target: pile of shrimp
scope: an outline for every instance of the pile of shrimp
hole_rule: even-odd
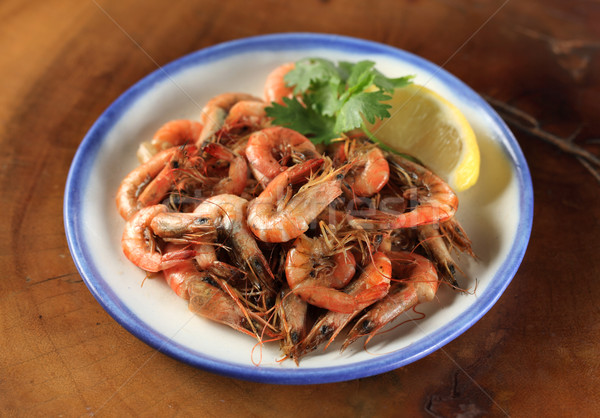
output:
[[[208,101],[197,120],[175,120],[165,123],[137,152],[140,164],[123,179],[116,197],[117,209],[126,222],[122,238],[122,249],[126,257],[139,268],[162,277],[178,296],[188,301],[190,311],[263,341],[279,341],[283,358],[298,360],[321,345],[326,347],[345,329],[342,350],[365,335],[365,343],[401,314],[434,299],[441,282],[459,290],[455,275],[459,269],[451,255],[452,250],[473,254],[469,240],[455,217],[459,199],[442,179],[423,166],[401,156],[380,150],[360,132],[351,132],[328,145],[317,147],[304,135],[282,126],[273,126],[264,109],[272,102],[282,103],[293,91],[284,84],[283,77],[294,65],[287,64],[274,70],[266,80],[264,100],[245,93],[223,93]]]

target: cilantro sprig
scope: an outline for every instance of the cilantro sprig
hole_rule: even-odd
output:
[[[307,58],[296,62],[294,69],[287,73],[284,79],[287,85],[294,87],[294,98],[283,98],[284,105],[273,102],[266,110],[268,116],[273,118],[273,124],[289,127],[307,136],[316,144],[321,143],[327,144],[333,139],[356,128],[362,128],[369,134],[364,127],[364,119],[373,124],[376,119],[384,119],[390,117],[388,110],[391,106],[383,102],[390,99],[394,89],[411,84],[412,75],[398,78],[388,78],[374,68],[375,62],[365,60],[356,63],[344,62],[335,63],[322,58]]]

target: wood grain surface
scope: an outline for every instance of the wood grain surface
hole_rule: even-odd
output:
[[[419,0],[191,1],[64,0],[30,1],[5,0],[0,3],[0,114],[2,218],[0,264],[0,416],[9,416],[379,416],[600,416],[600,182],[574,157],[523,129],[514,130],[532,172],[535,200],[533,232],[525,258],[511,285],[490,312],[459,338],[424,359],[382,375],[335,384],[296,386],[280,386],[245,382],[195,369],[157,352],[127,332],[106,313],[84,285],[67,248],[62,218],[64,187],[70,163],[84,135],[105,108],[140,78],[182,55],[224,41],[260,34],[293,31],[335,33],[377,41],[413,52],[445,68],[486,97],[514,106],[536,119],[543,130],[600,155],[600,2],[589,0]]]

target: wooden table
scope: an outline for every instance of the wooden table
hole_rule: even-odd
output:
[[[272,416],[458,416],[592,416],[600,413],[600,183],[576,156],[540,139],[560,137],[599,156],[600,120],[600,3],[591,1],[523,0],[352,1],[348,0],[267,1],[184,1],[68,0],[30,1],[4,0],[0,5],[0,71],[3,89],[0,97],[1,179],[3,209],[0,296],[0,415],[7,416],[176,416]],[[474,326],[443,349],[407,366],[378,376],[334,384],[299,386],[278,386],[241,381],[197,370],[153,350],[126,331],[104,311],[85,286],[69,254],[62,221],[64,187],[71,160],[86,131],[107,106],[138,79],[184,54],[224,41],[259,34],[292,31],[335,33],[377,41],[410,51],[444,67],[485,96],[523,111],[539,124],[526,130],[512,126],[530,166],[535,193],[535,214],[530,244],[518,273],[496,306]]]

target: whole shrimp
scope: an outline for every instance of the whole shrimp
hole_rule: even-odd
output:
[[[288,62],[274,69],[267,77],[264,88],[265,101],[270,104],[270,103],[275,102],[279,104],[283,104],[283,97],[293,97],[293,87],[287,86],[284,79],[285,75],[295,68],[295,62]]]
[[[250,100],[243,100],[236,103],[230,110],[224,121],[223,130],[229,134],[235,133],[240,134],[246,134],[268,127],[270,124],[270,119],[267,115],[266,111],[267,103],[262,101]]]
[[[354,276],[356,263],[351,251],[344,251],[332,252],[327,246],[323,239],[312,239],[301,235],[294,243],[287,256],[285,271],[288,284],[294,293],[310,304],[336,312],[347,313],[352,313],[360,307],[374,302],[386,295],[389,288],[389,278],[378,274],[372,276],[372,281],[360,291],[350,294],[338,290],[347,285]]]
[[[185,200],[185,196],[191,194],[190,200],[202,196],[212,196],[225,193],[240,194],[244,191],[248,177],[248,167],[245,159],[241,156],[234,153],[220,144],[210,142],[204,149],[205,157],[187,152],[183,154],[177,160],[173,160],[162,169],[156,176],[143,190],[137,198],[139,206],[146,206],[159,203],[168,195],[179,198],[179,202],[173,205],[180,206]],[[196,147],[187,147],[195,152]]]
[[[203,267],[214,263],[216,256],[214,249],[214,238],[213,232],[217,232],[224,239],[231,243],[233,248],[232,256],[238,260],[241,266],[252,273],[252,277],[256,277],[262,288],[275,295],[274,278],[267,261],[259,247],[254,236],[250,231],[246,223],[246,217],[248,201],[236,195],[222,194],[205,199],[192,213],[175,212],[158,214],[150,221],[150,226],[156,235],[166,241],[181,244],[195,245],[196,262]]]
[[[218,95],[209,100],[201,112],[201,122],[204,128],[196,143],[201,148],[206,142],[211,141],[212,138],[223,126],[227,116],[233,106],[240,101],[256,101],[261,102],[261,99],[246,93],[231,92]]]
[[[320,157],[313,143],[303,135],[293,130],[283,127],[271,127],[255,132],[249,137],[245,152],[252,171],[256,179],[264,186],[286,169],[288,164],[293,164]]]
[[[246,308],[236,291],[229,286],[226,281],[206,272],[190,272],[194,277],[190,278],[188,286],[189,298],[189,309],[196,314],[211,320],[228,326],[238,331],[260,340],[263,332],[270,336],[274,335],[270,325],[258,314]]]
[[[323,164],[324,160],[320,159],[314,159],[291,167],[274,178],[260,195],[250,202],[248,209],[248,225],[256,237],[265,242],[285,242],[296,238],[308,230],[310,222],[316,218],[329,204],[341,194],[340,184],[344,175],[339,171],[333,171],[323,174],[304,185],[297,193],[292,196],[292,190],[290,185],[305,181],[309,175]]]
[[[350,197],[356,196],[365,197],[369,197],[379,192],[388,183],[390,171],[388,162],[380,148],[373,144],[348,139],[338,144],[334,154],[334,164],[339,165],[343,163],[348,163],[350,167],[345,177],[344,186],[348,189]]]
[[[432,262],[426,258],[417,254],[405,252],[390,253],[392,264],[392,276],[393,284],[387,296],[372,306],[357,322],[349,332],[342,347],[342,351],[359,338],[365,335],[369,335],[366,344],[382,328],[403,313],[419,304],[428,302],[433,300],[437,292],[439,281],[436,269]]]
[[[135,265],[144,270],[151,272],[157,272],[177,265],[183,260],[193,257],[195,254],[192,249],[181,249],[167,252],[163,254],[159,251],[151,226],[152,221],[155,217],[167,212],[167,207],[163,205],[155,205],[140,209],[126,223],[121,241],[123,251],[126,257]]]
[[[138,205],[143,207],[160,203],[173,192],[178,195],[184,193],[186,188],[197,187],[205,183],[199,179],[202,177],[199,173],[205,171],[205,160],[198,154],[195,146],[190,146],[181,148],[187,152],[182,152],[178,159],[174,159],[164,166],[163,168],[146,186],[138,195]]]
[[[271,295],[275,295],[274,277],[268,263],[258,245],[254,236],[248,228],[246,220],[248,201],[236,195],[222,194],[207,199],[194,210],[193,214],[197,219],[206,221],[215,226],[221,235],[230,241],[233,248],[232,255],[238,259],[239,264],[257,278],[262,288],[268,291]]]
[[[142,207],[158,203],[165,193],[165,187],[169,189],[172,185],[165,181],[158,182],[145,194],[146,198],[140,203],[139,197],[144,191],[152,180],[166,167],[170,170],[175,166],[179,166],[181,161],[190,153],[195,153],[196,149],[192,147],[174,147],[161,151],[145,163],[137,167],[133,170],[123,179],[117,192],[116,203],[120,215],[126,220],[128,219]]]
[[[167,122],[158,129],[150,141],[142,142],[138,148],[137,154],[138,160],[142,163],[146,162],[159,152],[165,149],[186,144],[195,144],[200,136],[204,126],[200,122],[186,119],[179,119]]]
[[[353,219],[351,223],[353,227],[362,228],[395,229],[412,227],[443,222],[453,217],[458,207],[458,198],[446,182],[426,168],[397,155],[389,154],[388,158],[390,165],[409,186],[404,193],[407,200],[414,204],[412,210],[394,214],[381,212],[379,216],[369,219]]]
[[[296,351],[300,357],[314,350],[325,341],[329,341],[325,349],[330,344],[352,319],[373,302],[365,302],[357,307],[353,312],[347,313],[343,313],[331,311],[326,313],[314,324],[306,338],[299,344]],[[352,296],[367,289],[374,283],[379,284],[383,281],[389,281],[391,276],[392,270],[390,259],[383,252],[377,252],[372,254],[372,260],[364,269],[361,275],[343,290]]]

